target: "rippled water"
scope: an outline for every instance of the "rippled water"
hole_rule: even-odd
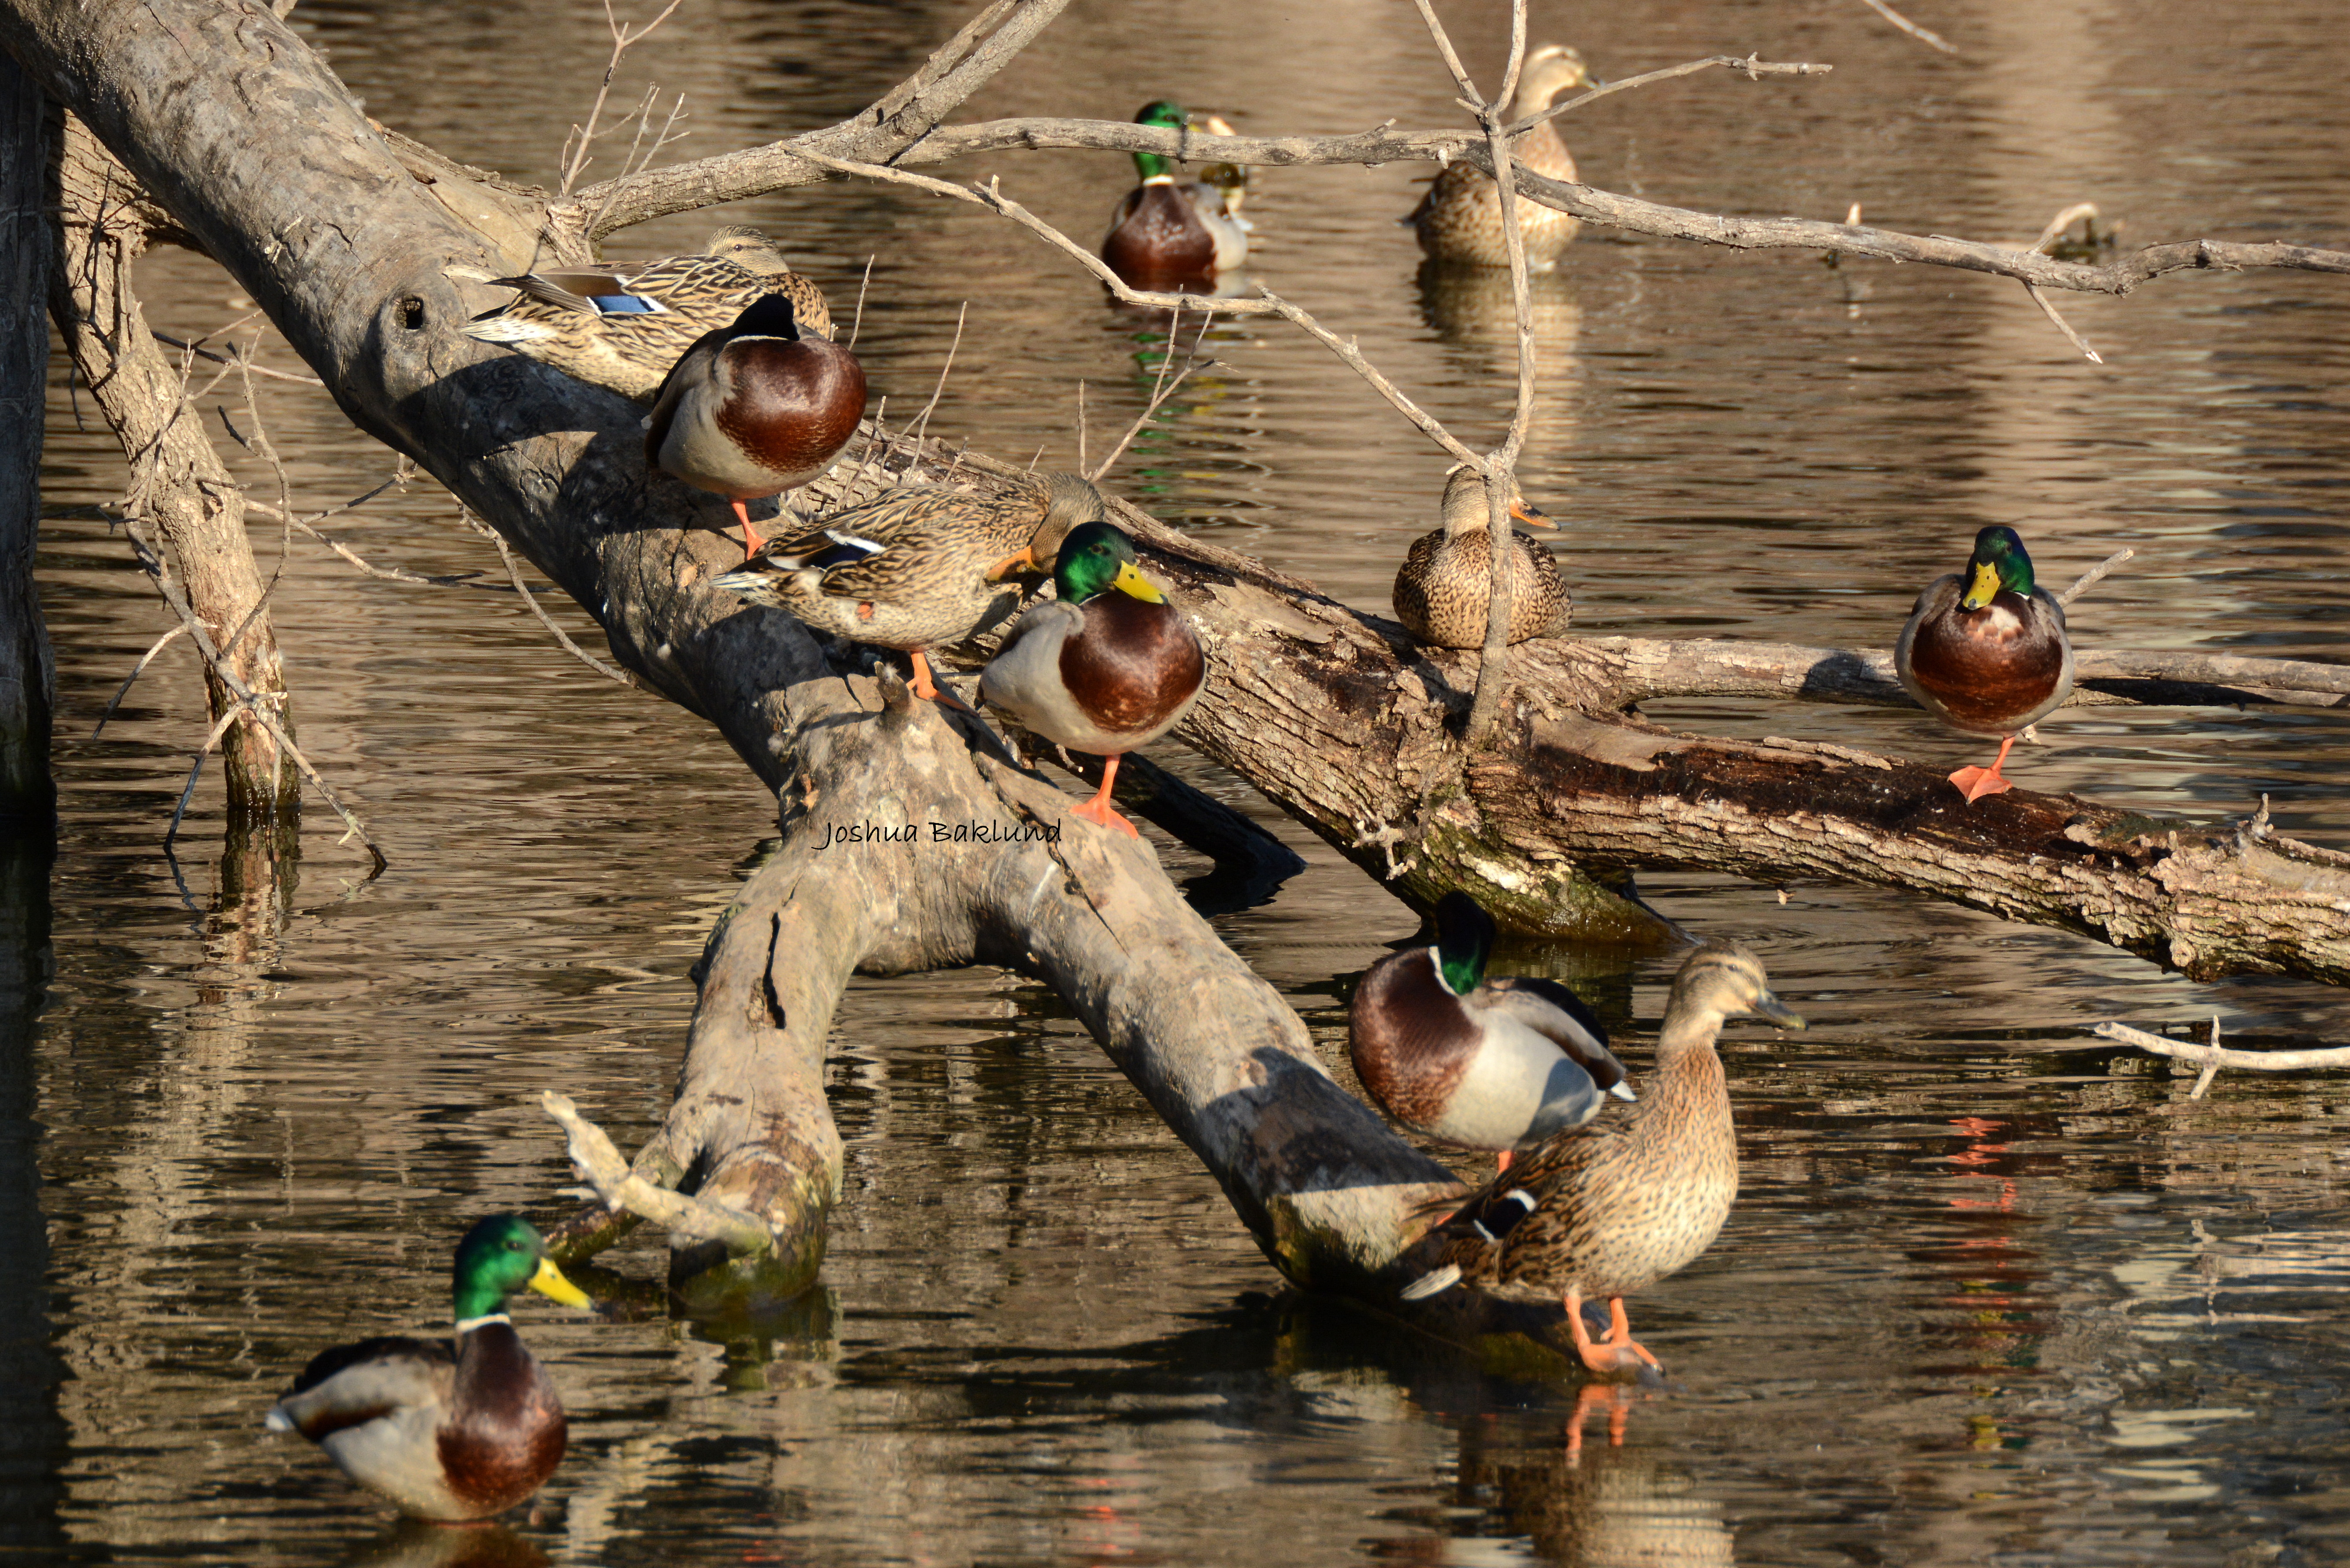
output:
[[[1635,1308],[1681,1385],[1567,1457],[1577,1392],[1284,1295],[1216,1189],[1045,991],[987,970],[855,986],[837,1024],[831,1088],[848,1166],[820,1294],[759,1326],[522,1311],[573,1412],[573,1452],[531,1517],[462,1545],[480,1562],[1165,1563],[2320,1563],[2349,1560],[2350,1099],[2338,1078],[2225,1075],[2201,1102],[2168,1066],[2091,1044],[2086,1023],[2208,1018],[2256,1043],[2350,1038],[2338,992],[2277,980],[2193,986],[2092,943],[1889,894],[1672,875],[1644,883],[1678,919],[1752,942],[1814,1031],[1727,1041],[1747,1186],[1721,1242]],[[260,1412],[321,1345],[442,1319],[448,1247],[469,1218],[499,1206],[554,1213],[566,1164],[536,1093],[561,1086],[627,1145],[657,1122],[683,1043],[689,966],[773,810],[724,746],[683,713],[600,682],[503,594],[373,582],[301,545],[274,600],[306,746],[362,809],[393,862],[378,881],[315,808],[286,909],[242,908],[207,778],[172,864],[160,841],[203,722],[193,665],[167,649],[100,739],[89,726],[164,617],[102,520],[57,516],[40,563],[61,671],[65,836],[53,868],[6,864],[8,918],[54,947],[1,989],[0,1547],[26,1560],[443,1562],[452,1542],[400,1532],[304,1445],[261,1436]],[[1539,290],[1544,358],[1528,491],[1560,518],[1581,631],[1887,644],[1916,590],[1987,520],[2014,523],[2058,584],[2126,543],[2140,555],[2074,609],[2080,643],[2336,656],[2343,628],[2345,285],[2316,275],[2187,275],[2059,306],[2110,362],[2083,363],[2011,283],[1588,233]],[[2059,206],[2093,199],[2132,243],[2195,236],[2343,243],[2345,33],[2328,4],[1912,3],[1964,52],[1937,56],[1853,5],[1756,0],[1542,15],[1613,77],[1714,52],[1834,62],[1824,81],[1694,78],[1607,99],[1569,123],[1587,179],[1656,200],[2028,242]],[[1080,379],[1097,452],[1146,400],[1156,333],[1000,220],[907,192],[833,186],[742,204],[844,302],[873,257],[860,352],[896,418],[930,397],[965,300],[971,313],[931,428],[999,454],[1072,459]],[[1114,476],[1150,509],[1380,610],[1404,544],[1432,523],[1444,462],[1322,350],[1284,328],[1238,323]],[[965,114],[1126,113],[1165,92],[1264,132],[1451,123],[1451,88],[1406,5],[1269,6],[1077,5]],[[1499,430],[1511,393],[1505,296],[1419,277],[1404,168],[1275,171],[1254,192],[1262,278],[1319,314],[1471,440]],[[431,8],[306,4],[296,16],[381,119],[467,161],[546,181],[606,53],[601,7],[534,4],[521,26]],[[623,71],[688,89],[694,154],[827,123],[870,101],[962,18],[962,7],[694,4]],[[2286,830],[2344,846],[2350,731],[2327,715],[2105,710],[2053,722],[2016,770],[2034,785],[2217,816],[2271,794]],[[1411,918],[1259,803],[1312,868],[1221,929],[1342,1055],[1343,997]],[[359,494],[390,467],[314,392],[272,382],[263,408],[306,508]],[[1972,746],[1903,712],[1685,702],[1668,722],[1838,740],[1957,764]],[[336,524],[369,556],[433,573],[498,569],[424,483]],[[1128,179],[1115,157],[1049,152],[972,162],[1087,241]],[[1511,963],[1573,973],[1642,1056],[1671,959],[1521,949]],[[59,376],[49,410],[48,501],[61,512],[120,495],[120,457]],[[207,265],[163,255],[141,275],[159,327],[203,331],[247,308]],[[1496,70],[1502,6],[1451,7],[1475,70]],[[619,235],[615,255],[690,249],[707,216]],[[650,1241],[605,1261],[642,1279],[660,1267]]]

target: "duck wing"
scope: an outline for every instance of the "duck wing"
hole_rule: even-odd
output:
[[[270,1411],[265,1424],[272,1430],[295,1430],[315,1443],[336,1432],[408,1409],[447,1403],[455,1379],[455,1355],[449,1344],[404,1336],[383,1336],[328,1349],[316,1355],[297,1379],[292,1391]]]
[[[1605,1027],[1594,1012],[1568,988],[1554,981],[1534,977],[1498,977],[1487,980],[1472,999],[1486,1008],[1508,1015],[1555,1044],[1591,1077],[1596,1087],[1627,1100],[1634,1097],[1627,1085],[1627,1072],[1609,1048]]]

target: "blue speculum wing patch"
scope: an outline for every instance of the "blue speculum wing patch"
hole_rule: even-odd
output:
[[[649,314],[662,313],[663,306],[649,297],[627,294],[589,296],[599,314],[610,315],[626,314]]]

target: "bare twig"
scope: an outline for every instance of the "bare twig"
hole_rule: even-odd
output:
[[[910,429],[912,440],[919,445],[926,431],[929,419],[942,394],[962,335],[968,309],[968,300],[959,306],[957,327],[931,399]]]
[[[139,677],[167,645],[179,637],[186,634],[187,628],[184,625],[174,625],[165,630],[141,657],[106,705],[99,720],[91,732],[90,739],[97,740]]]
[[[861,332],[861,321],[871,273],[878,254],[869,254],[861,277],[851,336],[847,346],[853,349]]]
[[[2104,364],[2102,357],[2066,322],[2035,284],[2025,283],[2022,286],[2029,296],[2074,348],[2092,363]]]
[[[1167,350],[1149,401],[1098,465],[1087,470],[1082,449],[1082,404],[1080,469],[1089,480],[1097,482],[1110,469],[1164,403],[1193,372],[1216,364],[1215,359],[1200,359],[1196,355],[1208,326],[1203,320],[1183,369],[1170,379],[1168,372],[1172,363],[1180,313],[1170,323]]]
[[[543,1110],[565,1128],[571,1160],[609,1211],[632,1211],[678,1234],[723,1242],[731,1257],[765,1251],[775,1241],[772,1229],[757,1217],[698,1196],[688,1196],[655,1185],[637,1174],[605,1133],[580,1115],[569,1096],[546,1090],[539,1098]]]
[[[1077,407],[1077,425],[1076,437],[1079,472],[1090,474],[1087,454],[1088,426],[1087,405],[1087,382],[1080,377],[1077,385],[1076,400]]]
[[[1800,62],[1766,62],[1751,55],[1743,58],[1725,56],[1710,57],[1607,82],[1507,125],[1505,133],[1513,138],[1540,124],[1601,99],[1649,84],[1684,77],[1716,67],[1729,68],[1756,80],[1764,76],[1818,76],[1831,73],[1834,67],[1826,64]]]
[[[636,680],[628,673],[598,659],[578,646],[548,614],[526,587],[518,560],[503,535],[474,516],[470,509],[460,506],[460,515],[469,527],[488,539],[496,546],[519,598],[569,653],[608,679],[633,690],[641,689]]]
[[[2325,1047],[2300,1050],[2253,1052],[2220,1047],[2219,1019],[2213,1016],[2210,1044],[2169,1039],[2115,1022],[2102,1022],[2090,1032],[2152,1054],[2196,1064],[2204,1068],[2189,1097],[2200,1098],[2212,1075],[2222,1066],[2276,1072],[2350,1067],[2350,1047]]]
[[[2072,586],[2057,597],[2059,607],[2067,607],[2088,589],[2136,555],[2133,547],[2125,547],[2081,576]]]
[[[1959,52],[1956,47],[1939,35],[1911,21],[1895,10],[1883,0],[1861,0],[1864,4],[1896,27],[1934,48],[1956,56]]]
[[[201,348],[198,344],[151,328],[151,334],[155,339],[172,347],[191,352],[210,361],[226,366],[236,363],[236,358]],[[251,374],[307,386],[323,388],[326,383],[315,377],[277,370],[256,363],[246,366]]]
[[[600,134],[597,128],[623,55],[631,47],[660,26],[681,5],[683,0],[672,0],[646,25],[632,30],[618,18],[610,0],[605,0],[605,16],[613,42],[608,63],[585,126],[575,124],[563,150],[560,195],[568,197],[588,162],[590,147]],[[598,212],[609,206],[611,199],[608,194]]]
[[[2029,249],[2045,254],[2054,242],[2074,223],[2085,219],[2093,220],[2101,215],[2095,204],[2086,202],[2074,203],[2062,210],[2053,218]]]
[[[199,781],[205,759],[218,744],[229,727],[245,709],[241,705],[233,705],[224,711],[195,753],[187,779],[163,836],[163,846],[167,853],[174,843]]]

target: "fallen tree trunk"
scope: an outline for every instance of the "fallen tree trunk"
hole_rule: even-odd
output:
[[[186,0],[4,0],[0,36],[265,309],[357,422],[422,464],[600,620],[617,657],[660,693],[710,720],[779,795],[785,846],[713,938],[678,1101],[633,1170],[654,1189],[686,1194],[674,1263],[686,1275],[717,1257],[758,1257],[786,1282],[814,1262],[839,1161],[818,1081],[831,1009],[849,974],[991,961],[1048,979],[1219,1180],[1271,1257],[1295,1280],[1384,1305],[1410,1269],[1411,1206],[1447,1180],[1321,1073],[1295,1018],[1185,909],[1142,846],[1074,827],[1057,842],[1004,836],[1060,822],[1070,799],[998,762],[974,758],[944,715],[837,674],[795,627],[706,586],[733,554],[719,504],[645,472],[636,410],[456,330],[504,291],[469,291],[448,269],[511,269],[516,197],[501,192],[484,218],[370,124],[321,62],[265,12]],[[1625,867],[1672,864],[1887,883],[2105,937],[2202,974],[2265,968],[2339,979],[2350,971],[2349,862],[2249,828],[2230,836],[2020,791],[1960,813],[1939,773],[1840,748],[1677,737],[1615,711],[1663,681],[1720,678],[1721,644],[1655,655],[1646,687],[1627,680],[1624,646],[1521,645],[1493,745],[1471,752],[1455,738],[1475,685],[1477,655],[1423,649],[1301,582],[1120,510],[1199,625],[1212,663],[1209,691],[1180,732],[1417,901],[1465,886],[1517,926],[1645,940],[1670,929],[1620,892]],[[938,864],[822,849],[816,825],[854,820],[984,823],[998,842]],[[802,499],[821,508],[861,487],[942,475],[946,453],[879,440]],[[879,113],[866,144],[843,130],[839,157],[885,156],[909,129]],[[565,1231],[579,1251],[608,1240],[617,1226],[599,1216]],[[1501,1321],[1430,1313],[1430,1325],[1463,1334]],[[984,487],[1008,470],[964,456],[959,472]],[[302,136],[257,147],[255,126],[299,124]],[[920,119],[953,107],[926,89]],[[968,92],[975,72],[932,76]]]

